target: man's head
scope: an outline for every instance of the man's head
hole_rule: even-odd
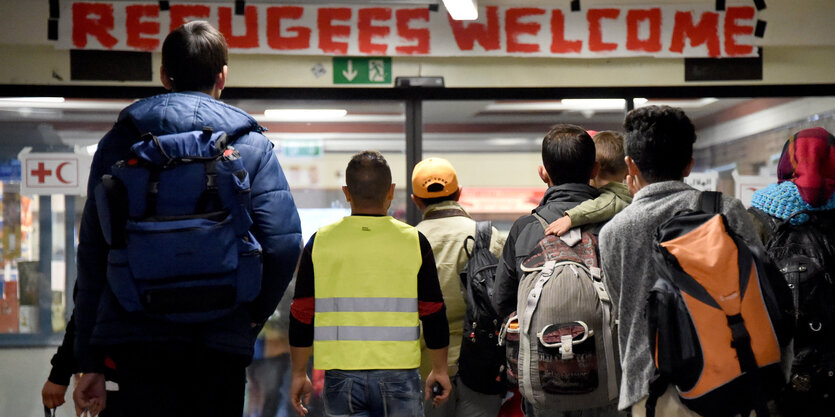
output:
[[[582,183],[587,184],[592,177],[596,166],[595,161],[595,145],[591,138],[585,130],[578,126],[569,124],[557,124],[551,128],[544,138],[542,145],[542,159],[545,172],[539,172],[542,179],[552,185],[557,185],[569,183]]]
[[[665,106],[647,106],[630,111],[627,115],[624,122],[625,138],[625,153],[628,158],[627,164],[632,163],[640,171],[640,175],[645,183],[651,183],[674,180],[680,180],[689,174],[689,170],[692,166],[692,157],[693,145],[696,139],[695,129],[691,121],[680,108]],[[633,174],[631,166],[629,174]]]
[[[382,154],[376,151],[363,151],[353,156],[346,169],[346,185],[343,189],[354,213],[377,214],[385,214],[393,198],[393,186],[390,168]]]
[[[627,168],[624,158],[624,138],[620,133],[613,131],[603,131],[595,134],[592,138],[595,145],[596,153],[596,161],[599,166],[598,177],[606,180],[615,181],[622,181],[627,172]]]
[[[168,88],[174,91],[194,91],[211,92],[216,87],[223,88],[228,57],[227,45],[224,36],[216,29],[206,22],[202,21],[194,21],[185,24],[170,33],[165,39],[162,49],[162,62],[161,75],[163,84]],[[219,78],[222,74],[221,86],[217,86]]]
[[[457,201],[460,196],[460,192],[456,172],[454,168],[448,160],[441,158],[427,158],[417,164],[413,169],[412,176],[413,201],[422,209],[426,206],[450,200]]]

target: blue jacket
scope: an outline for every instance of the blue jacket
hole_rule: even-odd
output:
[[[124,109],[113,127],[100,142],[92,163],[88,186],[88,198],[85,205],[80,230],[78,253],[78,291],[75,310],[76,328],[75,350],[80,372],[102,371],[105,346],[126,343],[186,343],[251,357],[258,326],[252,327],[252,323],[263,324],[275,309],[293,275],[301,249],[301,231],[298,213],[283,172],[273,151],[273,144],[261,133],[264,129],[251,117],[241,110],[216,100],[205,94],[194,92],[179,92],[159,95],[141,100]],[[140,313],[129,314],[122,308],[109,288],[106,276],[108,248],[103,236],[93,195],[95,188],[114,163],[129,156],[130,146],[139,140],[140,133],[159,135],[199,130],[206,126],[232,135],[242,134],[233,144],[240,153],[251,179],[252,213],[254,224],[251,231],[262,246],[263,274],[259,297],[225,317],[211,322],[198,324],[176,324],[151,320]]]

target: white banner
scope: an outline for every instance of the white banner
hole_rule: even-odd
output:
[[[247,4],[244,15],[235,15],[232,3],[171,4],[168,11],[160,11],[158,2],[138,1],[62,1],[58,49],[103,49],[138,51],[159,51],[166,34],[189,20],[207,20],[225,35],[231,53],[355,56],[505,56],[595,58],[644,56],[667,57],[736,57],[757,56],[757,39],[754,35],[757,22],[757,10],[748,2],[718,11],[709,5],[690,6],[679,4],[661,6],[595,7],[573,12],[567,7],[569,2],[559,2],[562,7],[500,6],[480,6],[478,21],[455,21],[442,9],[434,13],[425,6],[415,7],[343,6]]]
[[[741,201],[745,207],[750,207],[750,206],[754,192],[767,186],[772,183],[776,183],[777,179],[776,175],[770,175],[766,176],[760,175],[741,175],[735,170],[731,173],[735,183],[735,197]]]
[[[21,194],[29,196],[36,195],[58,194],[73,195],[86,195],[87,185],[92,157],[84,154],[68,153],[32,153],[31,148],[26,147],[19,153],[18,158],[21,163]]]
[[[718,187],[719,173],[715,171],[705,172],[695,173],[691,172],[688,176],[683,179],[685,183],[701,191],[716,191]]]

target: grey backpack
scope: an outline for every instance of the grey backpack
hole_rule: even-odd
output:
[[[612,405],[617,397],[620,368],[617,352],[616,322],[612,312],[612,304],[601,278],[597,250],[597,238],[590,233],[575,228],[562,237],[544,236],[521,265],[524,274],[520,281],[517,299],[517,311],[519,335],[518,380],[520,390],[526,399],[534,407],[536,416],[547,416],[549,412],[562,412],[601,407]],[[544,228],[548,225],[541,216],[534,214]]]

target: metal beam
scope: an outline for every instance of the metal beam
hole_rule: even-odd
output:
[[[412,188],[411,179],[411,174],[414,167],[422,158],[422,101],[419,99],[411,99],[406,101],[406,190],[407,194],[406,199],[406,217],[407,223],[414,226],[422,220],[422,214],[415,205],[411,201]]]
[[[76,258],[75,233],[76,203],[77,197],[72,195],[66,195],[65,198],[65,296],[65,309],[64,313],[65,323],[68,323],[74,307],[74,289],[77,271]]]
[[[51,195],[40,195],[39,200],[39,240],[38,287],[38,328],[37,332],[48,335],[52,333],[52,295],[51,274],[52,252],[52,220],[51,199]]]

